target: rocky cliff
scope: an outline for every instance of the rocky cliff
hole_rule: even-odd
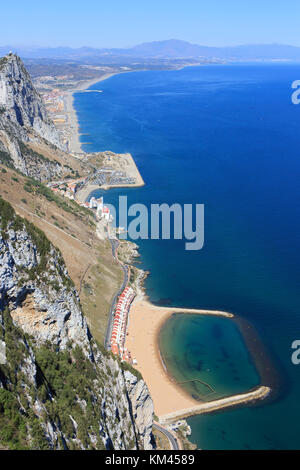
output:
[[[137,372],[121,363],[104,350],[92,338],[81,310],[79,298],[70,279],[61,254],[35,226],[16,215],[11,206],[0,198],[0,338],[2,349],[0,368],[0,443],[14,448],[53,449],[152,449],[152,437],[153,404],[146,385]]]
[[[55,176],[60,176],[61,172],[60,165],[56,162],[51,161],[31,150],[28,144],[31,142],[46,142],[55,147],[64,150],[65,148],[61,141],[59,133],[50,119],[47,114],[46,109],[41,98],[35,89],[30,77],[19,57],[13,54],[10,54],[0,59],[0,160],[5,160],[28,176],[30,176],[40,179],[49,179]]]

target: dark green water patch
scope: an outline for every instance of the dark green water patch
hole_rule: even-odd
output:
[[[175,381],[194,397],[200,401],[209,401],[234,394],[246,392],[260,384],[260,376],[253,360],[246,346],[238,325],[231,320],[226,318],[201,315],[182,314],[173,315],[164,325],[160,333],[159,341],[162,358],[168,371]]]

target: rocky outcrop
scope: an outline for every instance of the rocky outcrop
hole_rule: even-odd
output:
[[[60,347],[65,347],[69,340],[74,341],[82,347],[88,348],[87,325],[80,310],[79,301],[75,291],[70,290],[68,275],[61,256],[54,247],[49,247],[47,254],[47,262],[41,259],[46,256],[39,253],[26,229],[20,230],[8,229],[6,240],[0,239],[0,305],[7,303],[13,309],[11,313],[15,323],[22,328],[25,333],[34,334],[37,343],[48,341],[56,344]],[[42,261],[46,271],[39,274],[38,269]]]
[[[46,109],[40,96],[35,89],[30,77],[19,57],[10,53],[9,55],[0,59],[0,157],[2,152],[6,152],[10,156],[13,166],[21,171],[25,174],[42,180],[49,179],[55,176],[60,176],[61,170],[57,163],[46,159],[32,151],[27,144],[31,141],[37,143],[42,142],[46,142],[64,151],[66,146],[61,142],[60,134],[48,116]]]
[[[61,254],[35,226],[17,216],[10,205],[0,198],[0,447],[43,449],[152,449],[153,404],[146,384],[135,370],[121,363],[104,349],[92,338],[80,305],[80,300],[68,273]],[[20,59],[12,54],[0,60],[0,161],[40,181],[49,180],[62,175],[62,168],[59,161],[51,160],[32,149],[42,148],[36,144],[41,143],[62,148],[58,132],[48,117],[42,101],[32,84],[31,80]]]
[[[11,206],[0,198],[0,341],[6,352],[6,364],[0,364],[0,429],[2,425],[1,407],[8,407],[7,417],[11,406],[14,410],[19,409],[21,429],[27,429],[19,437],[23,447],[45,449],[152,449],[152,437],[153,404],[145,382],[133,371],[125,370],[118,360],[102,349],[92,338],[81,310],[79,299],[59,251],[53,247],[43,233],[27,221],[16,216]],[[4,440],[4,445],[10,444]]]
[[[138,378],[127,371],[124,373],[127,386],[127,388],[130,398],[132,409],[132,414],[140,436],[142,436],[143,440],[142,445],[145,450],[150,450],[153,448],[152,441],[152,429],[154,409],[152,400],[147,387],[143,380],[138,380]]]
[[[0,107],[5,110],[6,117],[10,122],[23,128],[32,129],[41,137],[58,147],[62,147],[59,134],[53,123],[49,118],[45,107],[41,98],[35,89],[30,77],[20,58],[14,54],[10,54],[0,60]]]

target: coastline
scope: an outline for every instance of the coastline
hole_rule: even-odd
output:
[[[122,188],[124,187],[131,188],[141,187],[145,185],[145,183],[140,173],[133,157],[130,153],[123,154],[123,156],[127,158],[127,162],[129,167],[129,171],[131,175],[131,176],[135,177],[137,182],[133,184],[128,185],[128,184],[105,185],[104,185],[100,188],[99,186],[98,189],[107,190],[111,189],[112,188]]]
[[[93,191],[98,190],[106,191],[112,188],[134,188],[141,187],[145,185],[145,183],[143,179],[131,154],[127,153],[128,154],[120,154],[124,163],[127,165],[126,172],[130,176],[135,178],[136,182],[137,183],[129,184],[101,185],[101,186],[89,183],[81,189],[80,189],[76,195],[77,200],[83,203],[87,201],[90,195]]]
[[[95,79],[85,81],[79,86],[67,92],[64,98],[65,111],[68,119],[68,127],[70,130],[70,137],[68,144],[69,151],[74,154],[83,154],[87,153],[82,150],[82,144],[80,140],[79,124],[77,112],[74,105],[74,94],[80,92],[87,91],[88,88],[93,85],[101,82],[121,73],[129,73],[127,72],[117,72],[115,73],[107,73],[102,76]],[[144,186],[145,183],[140,173],[133,157],[130,153],[122,155],[127,165],[127,169],[130,176],[132,176],[136,179],[136,183],[132,184],[106,185],[101,186],[92,184],[89,184],[81,189],[78,193],[77,196],[78,201],[82,202],[86,202],[90,194],[97,189],[106,190],[113,188],[135,188]]]
[[[158,307],[152,304],[139,293],[131,308],[126,346],[137,361],[136,368],[140,371],[148,386],[153,400],[156,414],[161,423],[198,414],[207,413],[234,406],[243,405],[263,399],[270,395],[271,388],[263,385],[244,393],[206,402],[200,402],[194,398],[178,384],[174,380],[167,370],[162,360],[159,347],[159,334],[165,322],[175,313],[194,314],[216,316],[221,316],[232,320],[235,316],[230,312],[164,307]],[[140,332],[148,332],[143,334]]]
[[[163,363],[159,348],[158,337],[163,324],[175,313],[209,315],[220,316],[233,319],[234,315],[228,312],[194,309],[159,307],[153,305],[140,293],[132,305],[130,313],[126,346],[138,362],[136,367],[142,374],[149,388],[155,407],[155,412],[162,423],[189,416],[216,411],[221,409],[243,405],[264,399],[271,394],[271,388],[263,385],[244,393],[202,403],[195,399],[171,378]],[[87,82],[69,93],[67,98],[69,114],[69,125],[72,130],[72,136],[69,145],[74,152],[84,153],[81,148],[78,119],[74,104],[74,93],[84,90],[93,84],[100,82],[116,74],[107,74],[100,78]],[[134,185],[101,186],[89,185],[83,189],[79,199],[86,200],[91,192],[97,189],[107,190],[113,187],[129,187],[144,186],[143,178]],[[139,173],[131,154],[130,156],[137,172]]]
[[[64,98],[65,110],[66,114],[68,118],[68,126],[71,131],[71,135],[70,139],[68,143],[69,151],[73,153],[84,153],[81,147],[80,137],[79,126],[78,118],[76,110],[74,106],[74,94],[86,90],[91,86],[99,82],[101,82],[109,78],[122,72],[116,73],[107,73],[100,77],[93,79],[85,81],[77,87],[67,92]]]
[[[68,126],[71,130],[71,136],[68,143],[69,151],[76,154],[84,153],[81,147],[80,137],[78,117],[76,110],[74,106],[74,94],[80,92],[86,91],[90,87],[95,84],[106,80],[116,75],[125,73],[129,73],[131,71],[119,71],[117,72],[106,73],[101,76],[97,78],[92,79],[83,81],[80,85],[73,89],[66,92],[64,99],[65,108],[65,112],[68,118]],[[192,63],[187,65],[180,66],[174,70],[181,70],[185,68],[193,65]],[[132,185],[132,187],[136,187],[145,185],[141,184]],[[120,187],[126,187],[128,186],[121,185]],[[109,185],[106,189],[110,189]]]

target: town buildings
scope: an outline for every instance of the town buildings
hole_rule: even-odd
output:
[[[131,357],[129,351],[125,347],[125,342],[127,330],[128,320],[130,308],[132,301],[134,300],[135,294],[134,290],[130,287],[127,286],[124,290],[119,298],[115,311],[111,339],[111,351],[116,355],[120,356],[121,359],[127,362],[132,362]]]

